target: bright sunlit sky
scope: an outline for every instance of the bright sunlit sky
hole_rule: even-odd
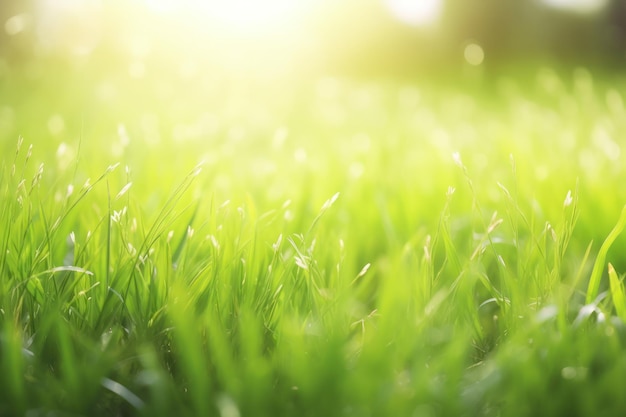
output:
[[[255,36],[262,32],[266,32],[292,25],[296,20],[300,20],[310,6],[313,0],[302,0],[298,1],[286,0],[227,0],[223,1],[181,0],[144,0],[147,6],[154,11],[166,14],[181,10],[186,13],[205,18],[210,25],[216,26],[223,31],[244,35]]]
[[[251,67],[268,62],[275,63],[298,54],[310,63],[323,58],[330,48],[337,57],[366,45],[373,45],[386,52],[396,46],[393,36],[388,38],[395,21],[395,27],[443,33],[449,29],[440,24],[445,12],[452,10],[458,0],[130,0],[126,1],[88,0],[35,0],[34,20],[24,13],[9,17],[4,23],[5,33],[13,37],[33,26],[36,38],[43,50],[59,51],[77,56],[87,56],[105,41],[119,50],[126,50],[133,60],[131,71],[135,75],[143,72],[141,59],[157,51],[175,51],[178,56],[200,54],[235,67]],[[602,11],[610,0],[524,0],[543,3],[546,8],[556,9],[576,14],[590,14]],[[488,58],[490,52],[471,36],[459,43],[458,54],[473,66]],[[385,44],[382,39],[392,39]],[[434,44],[430,39],[425,45]],[[490,2],[481,2],[482,7]]]
[[[359,3],[349,0],[333,2],[328,0],[159,0],[135,0],[135,2],[142,3],[156,14],[176,16],[183,19],[202,19],[211,30],[219,30],[228,35],[255,37],[272,31],[281,31],[301,25],[315,10],[333,3],[335,8],[342,7],[344,3],[353,7]],[[389,15],[406,24],[418,26],[436,24],[444,6],[444,0],[372,0],[381,3]],[[65,14],[83,15],[97,12],[104,0],[36,0],[41,13],[59,17]],[[606,6],[608,0],[539,0],[549,7],[584,13],[591,13],[599,10]]]
[[[386,19],[394,18],[399,22],[413,26],[436,26],[445,6],[445,0],[296,0],[135,0],[124,3],[113,2],[120,10],[139,5],[146,8],[153,14],[179,23],[183,28],[191,23],[199,24],[209,33],[229,37],[257,39],[267,43],[267,37],[273,34],[279,34],[284,37],[301,30],[308,20],[324,9],[331,9],[335,12],[345,9],[343,14],[347,25],[364,10],[378,3],[378,17]],[[88,31],[97,31],[105,0],[35,0],[37,14],[40,22],[39,37],[46,43],[62,42],[72,38],[94,37]],[[608,0],[535,0],[542,2],[546,7],[581,13],[592,13],[600,10],[607,5]],[[20,21],[14,19],[4,25],[7,31],[14,31]],[[77,26],[81,28],[80,34],[70,29]],[[454,1],[449,0],[446,7],[454,7]],[[124,20],[124,13],[120,12],[119,20]]]
[[[151,9],[166,12],[179,7],[186,7],[195,12],[206,15],[210,19],[218,22],[232,30],[253,32],[262,29],[284,24],[302,17],[301,14],[306,12],[317,3],[321,3],[325,0],[226,0],[222,1],[184,0],[143,0]],[[407,24],[418,25],[432,24],[438,20],[443,7],[443,0],[381,0],[385,5],[389,13],[399,20]],[[542,0],[548,7],[552,7],[580,12],[594,12],[607,5],[607,0]]]

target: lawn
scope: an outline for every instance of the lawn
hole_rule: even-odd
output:
[[[469,74],[465,81],[324,78],[280,85],[241,80],[149,78],[140,81],[102,71],[75,72],[53,65],[3,73],[0,96],[0,415],[55,416],[432,416],[622,416],[626,408],[623,381],[626,370],[626,296],[622,282],[624,271],[626,180],[623,147],[626,129],[625,80],[581,69],[559,71],[545,68],[520,76]]]

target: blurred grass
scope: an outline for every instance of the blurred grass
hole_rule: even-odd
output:
[[[619,415],[624,408],[620,387],[624,360],[623,287],[617,271],[625,271],[623,235],[605,253],[610,269],[600,260],[597,286],[587,291],[593,261],[616,222],[626,197],[621,133],[626,122],[622,79],[595,77],[582,68],[563,75],[545,68],[530,77],[479,77],[470,82],[361,81],[332,79],[286,85],[204,79],[180,81],[161,75],[138,80],[91,71],[62,72],[52,64],[46,74],[10,73],[0,95],[1,172],[0,337],[0,414],[123,415],[464,415]]]

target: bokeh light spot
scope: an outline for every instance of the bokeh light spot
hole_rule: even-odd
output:
[[[469,43],[464,50],[464,57],[467,62],[471,65],[476,66],[480,65],[484,62],[485,54],[483,48],[479,45],[475,43]]]
[[[5,23],[5,31],[9,36],[13,36],[18,34],[22,32],[26,29],[26,16],[23,14],[18,14],[7,19]]]
[[[419,26],[429,24],[436,21],[440,16],[442,8],[442,0],[386,0],[387,6],[391,13],[399,20],[407,24]]]
[[[50,117],[48,121],[48,129],[50,133],[54,136],[58,136],[59,135],[64,131],[65,127],[65,122],[62,116],[58,114],[55,114]]]

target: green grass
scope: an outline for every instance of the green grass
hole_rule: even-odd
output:
[[[173,89],[152,79],[138,86],[127,81],[78,79],[68,76],[38,81],[38,92],[27,94],[33,81],[16,75],[0,97],[0,415],[293,416],[437,416],[624,415],[623,375],[626,370],[626,307],[622,272],[626,271],[623,206],[626,202],[624,79],[595,79],[583,69],[561,76],[544,69],[529,81],[501,78],[473,86],[325,80],[293,90],[266,91],[263,86],[210,84]],[[118,89],[114,99],[97,96],[104,87]]]

